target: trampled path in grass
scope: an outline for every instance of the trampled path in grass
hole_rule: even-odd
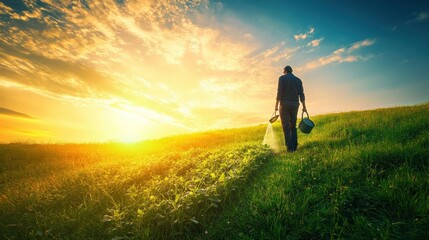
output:
[[[310,135],[300,135],[300,144],[299,151],[291,154],[283,151],[265,164],[245,188],[237,201],[230,204],[206,230],[201,239],[340,239],[429,239],[429,154],[429,104],[426,105],[327,115],[315,119],[317,126]]]

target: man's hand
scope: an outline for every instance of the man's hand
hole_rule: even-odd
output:
[[[278,111],[279,109],[279,102],[281,101],[277,100],[276,99],[275,111]]]
[[[302,112],[307,112],[306,106],[305,102],[302,102],[303,105]]]

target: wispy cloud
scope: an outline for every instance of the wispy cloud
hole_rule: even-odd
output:
[[[22,113],[9,109],[1,107],[0,108],[0,115],[4,115],[14,117],[29,119],[35,119],[32,116]]]
[[[294,39],[297,41],[306,39],[312,35],[314,33],[315,29],[316,28],[311,27],[308,31],[304,33],[300,33],[296,35],[294,35]]]
[[[307,45],[307,46],[316,47],[317,47],[321,44],[319,43],[324,39],[322,38],[318,39],[317,39],[310,41]]]
[[[427,12],[417,12],[413,13],[413,18],[407,21],[406,24],[418,23],[423,22],[429,19],[429,13]]]
[[[375,43],[375,39],[366,39],[361,41],[353,43],[349,48],[344,47],[340,48],[331,53],[330,55],[321,57],[315,60],[313,60],[307,63],[302,67],[298,68],[301,70],[311,70],[323,66],[333,63],[355,62],[359,61],[363,61],[367,60],[371,58],[371,56],[351,55],[351,53],[363,47],[369,46]]]
[[[84,2],[76,1],[45,1],[43,7],[36,2],[25,0],[25,11],[15,10],[13,5],[0,2],[0,14],[8,21],[8,26],[0,25],[0,71],[0,86],[17,88],[73,104],[85,104],[89,101],[95,101],[108,107],[124,109],[125,104],[134,107],[128,111],[134,111],[145,116],[155,122],[160,119],[168,119],[164,123],[185,128],[186,116],[192,113],[192,108],[198,108],[216,103],[218,96],[222,90],[224,101],[222,107],[234,112],[241,111],[246,112],[252,109],[228,103],[234,100],[243,87],[249,86],[242,96],[248,100],[255,94],[259,94],[255,85],[271,67],[264,67],[265,71],[255,65],[261,66],[263,55],[250,56],[256,47],[246,41],[255,41],[251,31],[234,36],[229,29],[225,32],[222,25],[208,24],[200,19],[213,17],[207,9],[209,5],[205,0],[172,2],[168,0],[156,1],[144,1],[130,0],[121,4],[113,0]],[[291,53],[284,45],[273,53],[272,58],[266,58],[267,64],[290,57]],[[245,73],[251,65],[256,75],[251,79],[246,78]],[[203,90],[195,91],[195,85],[213,92],[209,100]],[[214,81],[206,79],[223,79]]]
[[[401,28],[408,26],[408,25],[421,23],[427,21],[429,18],[429,12],[413,12],[408,20],[405,21],[396,25],[386,28],[392,31],[395,31]]]
[[[357,42],[353,44],[352,45],[352,46],[347,49],[347,52],[350,53],[363,47],[370,46],[374,44],[375,42],[375,40],[373,39],[365,39],[365,40]]]
[[[235,24],[220,24],[210,7],[215,7],[219,12],[225,7],[221,4],[212,4],[205,0],[183,1],[157,0],[130,0],[119,3],[115,0],[71,1],[58,1],[44,0],[42,5],[39,1],[24,1],[25,10],[15,9],[13,4],[0,3],[1,18],[5,20],[0,22],[0,88],[31,92],[62,103],[106,109],[145,123],[156,125],[171,126],[189,131],[221,127],[235,126],[249,122],[256,123],[267,120],[259,113],[273,104],[271,97],[276,87],[276,81],[286,63],[295,60],[304,52],[321,46],[322,38],[312,40],[316,29],[312,27],[305,32],[294,35],[294,40],[267,45],[257,39],[258,34],[249,28],[244,30],[236,25],[237,19],[230,20]],[[374,44],[374,40],[368,39],[337,50],[331,54],[309,62],[305,67],[311,69],[332,63],[363,61],[369,57],[352,54],[361,48]],[[204,123],[196,127],[195,121]]]

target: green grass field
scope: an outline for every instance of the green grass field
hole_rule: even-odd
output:
[[[263,239],[429,239],[429,104],[415,106],[325,115],[313,118],[316,126],[310,135],[299,134],[299,150],[291,154],[284,151],[275,154],[266,146],[262,146],[266,125],[173,137],[133,144],[60,144],[56,145],[18,144],[0,144],[0,238],[7,239]],[[281,126],[277,121],[274,127],[282,143]]]

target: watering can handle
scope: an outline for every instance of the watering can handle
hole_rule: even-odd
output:
[[[276,115],[277,111],[278,110],[275,110],[272,115],[271,117],[274,117]]]
[[[305,112],[307,116],[307,118],[309,118],[309,115],[307,111]],[[302,119],[304,119],[304,112],[302,112]]]

